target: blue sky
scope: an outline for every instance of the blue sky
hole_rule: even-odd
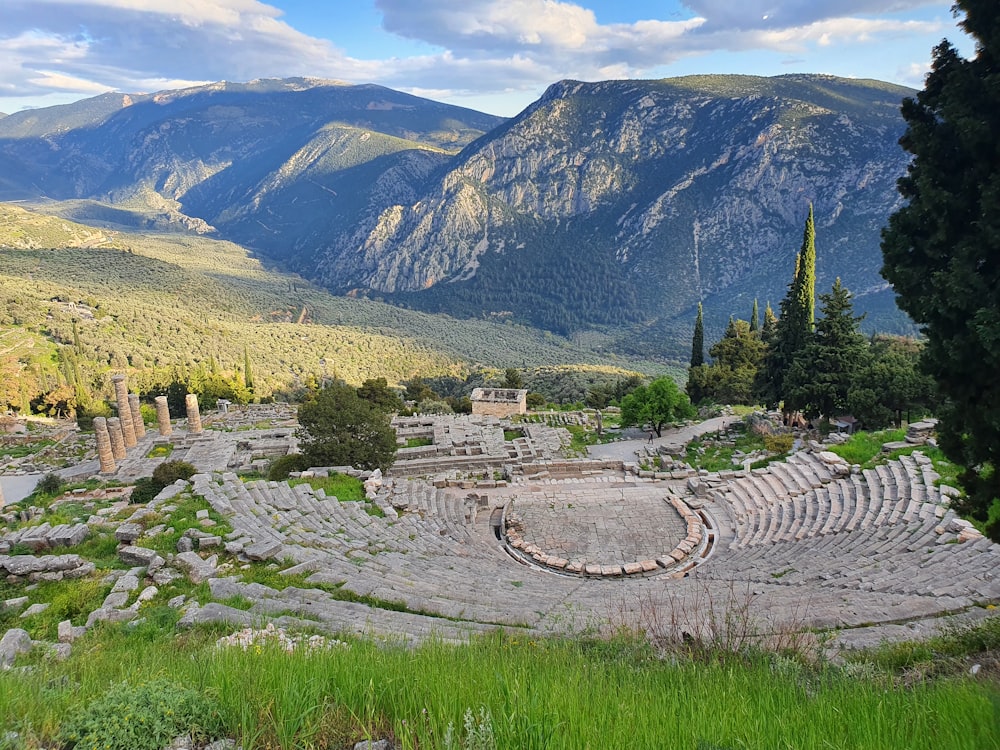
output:
[[[0,0],[0,112],[65,103],[107,91],[148,92],[221,80],[240,81],[271,77],[306,76],[355,83],[376,83],[435,99],[503,115],[514,115],[560,79],[658,78],[699,73],[737,73],[767,75],[804,72],[879,79],[920,88],[933,48],[945,36],[969,56],[974,50],[950,13],[951,0],[459,0],[53,0]]]

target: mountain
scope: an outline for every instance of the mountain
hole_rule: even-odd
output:
[[[826,290],[839,275],[883,329],[905,325],[879,272],[879,230],[899,202],[895,184],[908,162],[897,142],[904,129],[898,105],[912,90],[883,83],[818,76],[702,76],[658,81],[560,82],[522,113],[466,148],[417,203],[388,207],[375,223],[347,238],[334,237],[315,262],[319,278],[331,287],[353,284],[387,293],[399,303],[454,313],[508,315],[563,334],[607,325],[630,328],[635,347],[648,347],[653,340],[676,351],[684,345],[672,332],[689,331],[696,302],[705,299],[706,313],[719,330],[731,314],[748,318],[755,295],[776,305],[791,278],[809,202],[814,202],[817,220],[818,291]]]
[[[197,232],[218,232],[232,239],[255,238],[255,247],[288,253],[311,238],[336,232],[341,210],[355,212],[371,201],[410,201],[416,194],[414,185],[469,142],[501,122],[500,118],[370,85],[354,86],[313,79],[282,79],[236,84],[227,82],[149,95],[108,94],[69,105],[19,113],[0,120],[0,199],[96,200],[124,211],[113,216],[117,222],[139,227],[178,224]],[[69,218],[107,221],[110,217],[88,204],[76,204]],[[343,207],[333,198],[344,194]]]
[[[559,82],[514,119],[506,120],[373,86],[351,86],[309,79],[224,83],[150,95],[110,94],[63,108],[19,113],[0,120],[0,198],[60,201],[47,208],[74,219],[133,227],[181,227],[240,242],[269,263],[300,273],[337,293],[372,297],[421,310],[520,322],[625,352],[681,356],[689,341],[694,305],[704,300],[709,339],[720,333],[730,314],[748,318],[754,296],[777,306],[791,277],[809,202],[816,208],[819,292],[840,275],[873,328],[912,331],[880,275],[879,230],[900,201],[894,185],[908,162],[897,142],[904,128],[898,105],[914,91],[890,84],[812,75],[775,76],[699,76],[651,81]]]

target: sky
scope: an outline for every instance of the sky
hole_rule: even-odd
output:
[[[356,83],[375,83],[429,98],[510,117],[538,98],[549,84],[567,78],[588,81],[629,78],[660,78],[703,73],[783,74],[818,73],[883,80],[921,88],[933,47],[946,37],[967,57],[975,51],[950,11],[951,0],[452,0],[16,0],[0,0],[0,113],[67,103],[111,91],[145,93],[212,82],[302,76]]]

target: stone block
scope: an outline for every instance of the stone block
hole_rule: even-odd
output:
[[[244,547],[244,552],[250,560],[260,561],[270,559],[281,551],[281,544],[276,541],[263,540]]]
[[[217,536],[208,536],[206,537],[200,537],[198,541],[198,548],[201,550],[217,547],[221,544],[221,537]]]
[[[26,653],[30,651],[33,645],[30,636],[27,631],[19,628],[13,628],[8,630],[0,640],[0,667],[7,668],[13,665],[15,659],[18,654]]]
[[[148,567],[154,559],[158,557],[158,553],[154,550],[138,546],[130,545],[118,549],[118,555],[121,561],[127,565],[132,566],[137,566]]]
[[[61,643],[72,643],[76,636],[74,628],[70,620],[64,620],[58,624],[57,629],[58,641]]]
[[[77,579],[86,577],[92,574],[96,569],[96,564],[90,561],[83,562],[77,567],[70,570],[64,571],[64,579]]]
[[[33,604],[23,611],[20,616],[20,619],[27,619],[33,616],[41,613],[48,609],[50,604],[46,602],[44,603],[39,603]]]
[[[181,573],[170,567],[162,567],[150,574],[154,583],[158,586],[164,586],[181,577]]]
[[[189,579],[194,583],[201,583],[211,578],[216,576],[217,572],[213,559],[205,560],[192,551],[178,554],[175,559],[175,564],[180,568],[185,571]]]
[[[143,532],[143,527],[136,523],[126,522],[119,525],[115,532],[115,536],[116,540],[127,544],[131,544],[139,538]]]
[[[0,603],[0,613],[6,613],[20,610],[27,605],[30,597],[24,596],[7,599]]]

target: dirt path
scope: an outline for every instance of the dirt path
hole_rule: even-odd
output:
[[[740,421],[740,417],[730,416],[709,419],[699,423],[678,428],[664,429],[661,437],[653,439],[651,444],[648,439],[623,440],[605,444],[588,446],[587,449],[589,457],[617,459],[628,461],[635,461],[639,452],[648,445],[668,448],[670,452],[679,452],[687,442],[703,434],[717,432],[736,422]]]

